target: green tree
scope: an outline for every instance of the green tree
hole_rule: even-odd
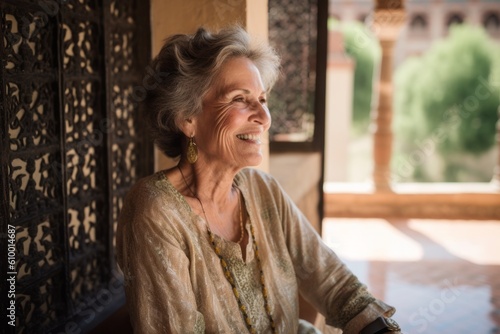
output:
[[[482,153],[491,148],[495,140],[495,129],[500,101],[499,48],[492,43],[482,28],[477,28],[466,25],[458,25],[451,28],[448,38],[436,44],[423,57],[408,59],[398,68],[395,78],[395,96],[394,107],[396,115],[395,129],[399,150],[407,153],[415,150],[425,141],[443,155],[462,153]]]
[[[353,58],[355,62],[353,105],[353,126],[355,133],[361,134],[365,133],[370,122],[370,118],[374,67],[380,60],[380,48],[378,42],[367,28],[361,22],[348,22],[340,24],[333,22],[330,25],[331,28],[338,28],[343,32],[345,50],[347,54]]]

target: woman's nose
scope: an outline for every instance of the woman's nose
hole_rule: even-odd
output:
[[[266,127],[266,129],[270,126],[271,120],[271,118],[270,113],[266,105],[259,102],[258,102],[256,103],[255,103],[252,109],[254,110],[254,116],[252,120],[261,124]]]

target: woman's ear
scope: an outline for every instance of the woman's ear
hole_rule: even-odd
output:
[[[196,131],[196,119],[194,118],[186,118],[179,121],[178,124],[179,129],[184,133],[186,137],[192,137],[195,135]]]

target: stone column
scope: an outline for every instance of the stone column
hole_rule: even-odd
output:
[[[376,191],[391,191],[390,182],[390,165],[392,153],[392,141],[393,137],[391,128],[392,118],[392,110],[393,88],[392,84],[393,64],[393,51],[394,45],[405,20],[405,13],[402,0],[376,0],[375,6],[375,10],[373,14],[372,29],[380,42],[382,54],[380,69],[380,78],[375,92],[378,92],[378,106],[376,102],[372,111],[372,130],[374,138],[374,163],[373,180]]]

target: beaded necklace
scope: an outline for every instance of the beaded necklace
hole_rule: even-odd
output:
[[[214,251],[219,258],[225,276],[232,288],[233,293],[237,301],[241,313],[248,329],[251,334],[257,333],[247,312],[247,309],[240,299],[240,295],[237,289],[234,277],[227,263],[222,255],[220,247],[216,244],[214,235],[210,229],[209,222],[202,202],[201,201],[188,184],[180,167],[177,166],[180,172],[184,182],[194,198],[198,201],[202,210],[206,222],[209,239]],[[276,326],[272,316],[271,308],[269,302],[267,289],[265,285],[265,280],[261,262],[255,237],[254,229],[250,219],[249,222],[252,241],[252,245],[259,270],[261,287],[264,300],[264,305],[273,333],[277,333]],[[241,192],[239,188],[235,187],[239,193],[240,215],[240,226],[243,227],[242,219]],[[244,230],[242,230],[242,235],[238,244],[243,240]]]

